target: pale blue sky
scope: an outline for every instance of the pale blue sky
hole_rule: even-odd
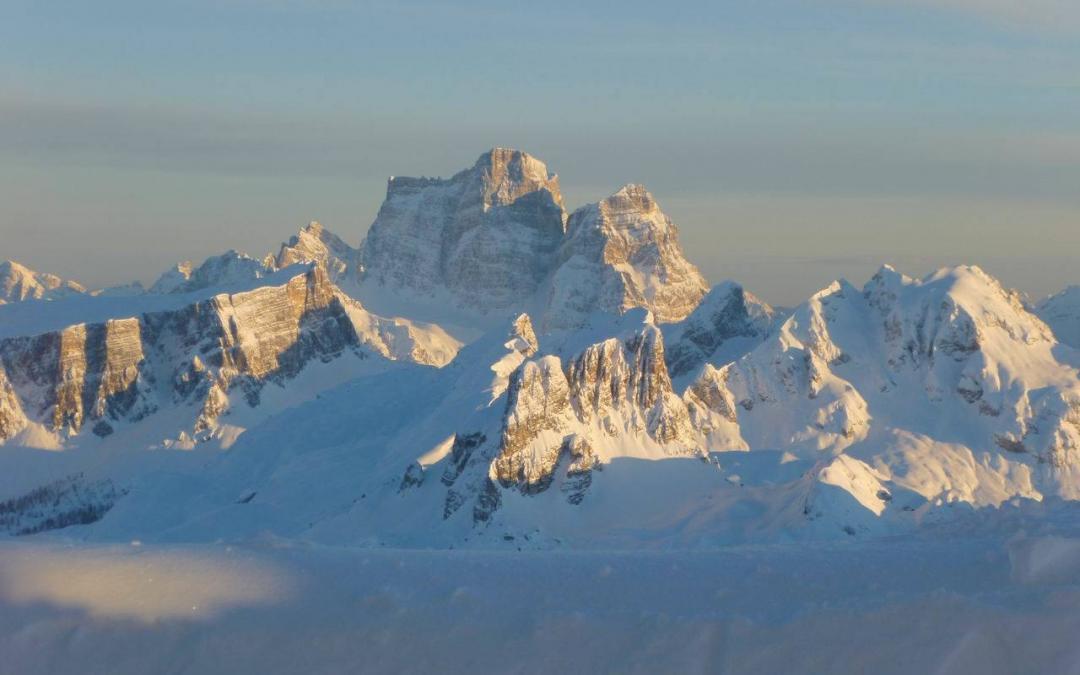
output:
[[[860,283],[883,261],[919,275],[940,264],[979,263],[1036,297],[1080,280],[1080,5],[1066,0],[768,0],[761,2],[350,2],[331,0],[4,1],[0,9],[0,255],[100,285],[135,278],[146,281],[177,258],[200,258],[230,247],[261,255],[313,217],[357,244],[375,215],[389,175],[450,175],[493,145],[520,147],[545,160],[560,175],[570,208],[604,197],[626,182],[644,182],[681,227],[689,254],[713,281],[733,277],[773,302],[793,304],[838,275]]]

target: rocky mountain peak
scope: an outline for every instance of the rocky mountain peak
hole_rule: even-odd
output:
[[[545,163],[522,151],[506,148],[494,148],[480,156],[471,171],[482,187],[482,198],[485,208],[511,203],[525,194],[545,189],[557,204],[562,205],[562,198],[557,175],[549,171]]]
[[[659,211],[659,206],[650,192],[641,184],[627,184],[598,204],[599,208],[613,218],[620,214],[650,214]],[[650,224],[657,224],[657,223],[635,219],[629,223]]]
[[[326,229],[319,221],[312,221],[286,242],[282,243],[278,254],[265,261],[266,266],[278,269],[301,263],[319,263],[324,265],[332,280],[339,281],[354,273],[358,263],[359,251],[349,245],[337,235]]]
[[[365,283],[376,285],[404,297],[437,301],[441,298],[479,315],[522,306],[534,293],[550,270],[555,253],[563,237],[564,212],[557,177],[549,173],[543,163],[519,151],[496,149],[482,155],[473,167],[448,178],[391,178],[385,200],[362,246],[361,260]]]
[[[770,334],[777,319],[777,313],[773,308],[734,282],[724,282],[711,289],[698,306],[686,319],[665,329],[665,336],[668,343],[667,358],[668,367],[674,376],[686,375],[708,361],[719,365],[735,359],[756,346]]]
[[[37,272],[13,260],[0,261],[0,303],[42,299],[52,299],[69,295],[85,293],[87,289],[79,283],[63,279],[57,275]]]
[[[407,299],[398,305],[415,308],[417,300],[437,307],[438,316],[449,304],[475,317],[538,307],[541,331],[579,327],[594,310],[618,314],[636,306],[649,309],[660,322],[675,322],[689,315],[708,288],[698,269],[686,260],[678,240],[678,230],[643,185],[628,184],[608,198],[577,210],[567,221],[557,176],[541,161],[519,150],[496,148],[480,156],[473,166],[448,178],[390,178],[386,199],[361,248],[362,286],[381,303],[388,295]]]
[[[603,340],[564,360],[550,354],[523,362],[510,377],[498,451],[490,467],[489,477],[505,487],[514,485],[529,494],[546,490],[563,462],[569,475],[588,472],[600,459],[594,449],[626,442],[653,449],[660,454],[694,454],[698,452],[686,404],[674,392],[665,364],[662,332],[654,325],[646,322],[628,334]]]
[[[632,307],[648,308],[660,323],[680,321],[691,313],[708,290],[707,283],[696,267],[686,259],[679,241],[677,227],[661,210],[654,198],[642,185],[628,185],[606,199],[580,208],[569,216],[566,239],[560,250],[560,264],[553,276],[545,322],[548,328],[564,328],[578,326],[589,313],[598,309],[612,313],[621,313]]]
[[[216,286],[241,283],[263,278],[274,271],[272,267],[268,267],[266,263],[234,249],[230,249],[222,254],[210,257],[198,266],[189,261],[181,262],[163,274],[150,288],[150,293],[160,294],[171,293],[188,293]]]

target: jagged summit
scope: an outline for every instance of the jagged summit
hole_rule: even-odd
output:
[[[315,263],[323,266],[334,283],[341,283],[357,274],[359,252],[317,221],[311,221],[280,246],[277,254],[269,254],[259,259],[233,249],[208,258],[198,265],[190,261],[179,262],[160,276],[147,292],[154,294],[187,293],[220,286],[225,287],[241,285],[261,279],[293,265]]]
[[[388,184],[387,197],[362,247],[361,256],[365,287],[388,290],[400,296],[460,307],[465,313],[482,316],[523,310],[538,311],[538,323],[543,331],[577,327],[595,309],[618,314],[632,307],[647,307],[661,323],[680,320],[689,314],[708,289],[698,270],[683,256],[676,228],[643,185],[629,184],[604,200],[578,209],[567,220],[557,176],[541,161],[521,151],[497,147],[481,156],[471,167],[448,178],[392,178]]]
[[[231,249],[221,254],[210,257],[197,266],[190,261],[180,262],[161,276],[151,287],[149,292],[157,294],[176,293],[187,293],[221,285],[238,284],[265,277],[275,271],[263,262],[241,252]]]
[[[37,272],[13,260],[0,261],[0,304],[28,300],[51,299],[84,293],[88,290],[79,283],[63,279],[57,275]]]
[[[566,240],[560,250],[558,267],[554,272],[544,325],[552,329],[578,326],[584,316],[597,309],[613,313],[621,313],[632,307],[646,307],[661,322],[680,321],[691,313],[709,289],[698,269],[685,258],[678,237],[677,227],[661,210],[654,198],[643,186],[631,184],[624,187],[606,199],[577,209],[568,220]]]
[[[46,331],[0,336],[0,443],[25,429],[35,429],[39,437],[51,436],[57,445],[86,431],[105,438],[122,429],[130,436],[143,428],[162,428],[175,439],[177,433],[210,435],[219,431],[221,424],[237,425],[236,419],[221,420],[230,415],[260,416],[261,391],[271,383],[281,388],[302,375],[309,378],[293,396],[302,401],[304,393],[398,361],[441,366],[451,360],[460,345],[439,328],[373,315],[335,286],[321,264],[282,272],[265,284],[239,291],[168,297],[148,295],[133,303],[86,297],[83,305],[106,303],[128,313],[89,320],[96,312],[67,311],[70,323],[55,325]],[[335,366],[315,376],[309,367],[336,360]]]
[[[717,285],[708,292],[697,307],[685,320],[666,327],[665,338],[668,343],[667,362],[672,375],[676,377],[688,375],[706,362],[721,366],[740,357],[755,347],[771,334],[779,317],[777,311],[735,282],[728,281]]]
[[[359,251],[349,245],[341,238],[328,230],[319,221],[312,221],[307,225],[302,227],[298,233],[282,244],[277,255],[268,257],[264,264],[275,269],[282,269],[294,264],[315,262],[324,264],[332,279],[336,281],[343,280],[357,273],[357,267],[359,263]]]
[[[483,202],[488,207],[511,203],[524,194],[538,190],[545,190],[549,192],[556,203],[562,206],[562,198],[557,175],[549,171],[545,163],[523,151],[507,148],[494,148],[479,157],[470,172],[474,177],[480,175],[483,189]]]
[[[644,185],[632,184],[566,215],[557,178],[542,161],[518,151],[497,147],[451,178],[391,178],[382,207],[364,243],[355,249],[314,220],[261,260],[232,250],[197,265],[181,263],[145,295],[84,298],[4,307],[0,333],[0,443],[81,450],[94,480],[115,481],[120,520],[108,515],[99,531],[122,537],[206,535],[208,525],[233,534],[254,532],[420,545],[473,543],[486,531],[548,542],[675,529],[693,539],[781,530],[841,537],[913,527],[958,502],[978,509],[1018,498],[1080,499],[1080,352],[1062,345],[1080,314],[1080,290],[1071,289],[1040,304],[1037,317],[1022,297],[976,266],[958,266],[914,279],[885,264],[861,287],[838,279],[792,310],[775,310],[732,281],[710,288],[680,247],[678,229]],[[131,451],[197,446],[230,451],[184,474],[178,486],[169,472],[147,477],[95,452],[107,446]],[[0,266],[11,298],[35,297],[64,284],[10,263]],[[423,319],[423,301],[476,330],[464,348],[440,326],[387,316]],[[374,306],[365,293],[404,301],[399,312]],[[133,476],[147,483],[125,496]]]
[[[481,314],[515,307],[534,294],[549,270],[563,233],[564,213],[558,180],[543,163],[520,151],[496,149],[482,155],[473,166],[447,179],[392,178],[388,184],[387,196],[363,244],[361,256],[365,282],[383,287],[402,295],[432,299],[442,295]]]

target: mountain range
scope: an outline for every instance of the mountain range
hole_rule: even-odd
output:
[[[230,250],[200,263],[180,262],[146,289],[134,284],[98,291],[8,262],[0,270],[0,530],[16,535],[66,527],[89,539],[195,541],[269,534],[319,541],[418,546],[691,546],[730,541],[874,536],[903,531],[1024,500],[1080,500],[1080,293],[1075,286],[1036,305],[975,266],[956,266],[917,280],[885,265],[861,288],[839,279],[793,309],[774,308],[732,281],[711,288],[680,247],[678,229],[643,185],[626,185],[604,200],[567,212],[556,175],[526,152],[495,148],[449,179],[393,177],[367,237],[355,248],[315,221],[261,258]]]

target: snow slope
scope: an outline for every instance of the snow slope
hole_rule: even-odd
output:
[[[1071,286],[1059,293],[1047,298],[1039,304],[1035,310],[1039,317],[1049,325],[1059,341],[1080,350],[1080,286]]]

